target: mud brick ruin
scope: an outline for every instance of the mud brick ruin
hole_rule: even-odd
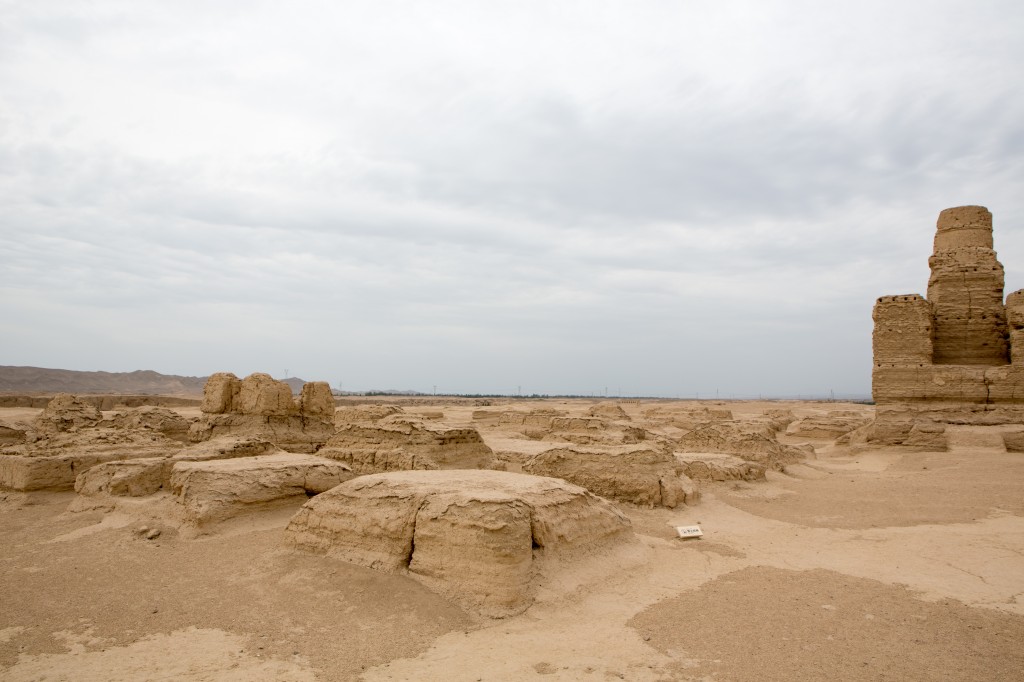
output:
[[[991,425],[1020,424],[1024,419],[1024,290],[1013,292],[1003,301],[1004,271],[993,249],[992,214],[982,206],[963,206],[944,210],[939,215],[933,253],[929,260],[931,272],[926,298],[918,294],[879,297],[873,312],[873,396],[877,406],[876,423],[868,440],[878,443],[945,447],[946,425]]]

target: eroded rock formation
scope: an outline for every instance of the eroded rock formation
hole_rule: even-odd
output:
[[[292,546],[383,571],[404,572],[457,603],[488,616],[501,617],[521,612],[530,605],[535,581],[544,570],[554,570],[560,563],[605,549],[632,536],[630,520],[608,502],[579,487],[557,479],[500,471],[407,471],[357,477],[306,502],[289,524],[285,536]]]
[[[942,447],[942,423],[1014,423],[1024,415],[1024,363],[1010,363],[1024,349],[1024,291],[1013,292],[1003,304],[1004,271],[993,250],[992,215],[982,206],[966,206],[942,210],[937,224],[927,298],[914,294],[880,297],[873,310],[874,334],[873,396],[879,407],[867,440],[877,443]]]

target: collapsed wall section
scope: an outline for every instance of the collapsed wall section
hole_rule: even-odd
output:
[[[313,453],[325,444],[334,432],[334,402],[327,382],[306,382],[298,399],[294,398],[288,384],[274,379],[269,374],[255,373],[241,379],[231,373],[216,373],[209,378],[205,386],[201,409],[204,415],[190,427],[189,438],[192,442],[202,442],[216,437],[242,435],[262,437],[290,452]]]

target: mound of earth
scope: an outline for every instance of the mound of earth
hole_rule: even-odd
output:
[[[696,502],[698,495],[696,487],[683,473],[683,468],[670,452],[649,447],[636,447],[590,448],[555,448],[535,455],[523,463],[523,471],[536,475],[557,477],[583,487],[597,495],[645,506],[660,506],[672,508],[687,502]]]
[[[406,471],[358,477],[308,501],[286,528],[287,541],[294,547],[383,571],[402,571],[467,608],[494,618],[520,613],[531,604],[534,583],[544,570],[632,537],[631,522],[606,501],[577,486],[556,479],[503,472],[463,471]]]

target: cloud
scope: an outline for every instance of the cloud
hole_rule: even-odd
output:
[[[303,3],[286,11],[268,3],[188,3],[142,7],[134,3],[8,3],[0,15],[0,249],[0,314],[19,321],[8,340],[6,363],[116,370],[149,368],[178,373],[269,370],[345,382],[348,388],[403,387],[460,390],[598,391],[607,383],[656,394],[869,392],[871,306],[877,295],[924,290],[935,215],[945,206],[983,202],[996,214],[996,240],[1011,290],[1024,285],[1024,229],[1020,228],[1024,98],[1019,91],[1024,51],[1016,36],[1024,10],[1010,2],[864,3],[837,8],[810,2],[733,3],[413,3],[385,2]]]

